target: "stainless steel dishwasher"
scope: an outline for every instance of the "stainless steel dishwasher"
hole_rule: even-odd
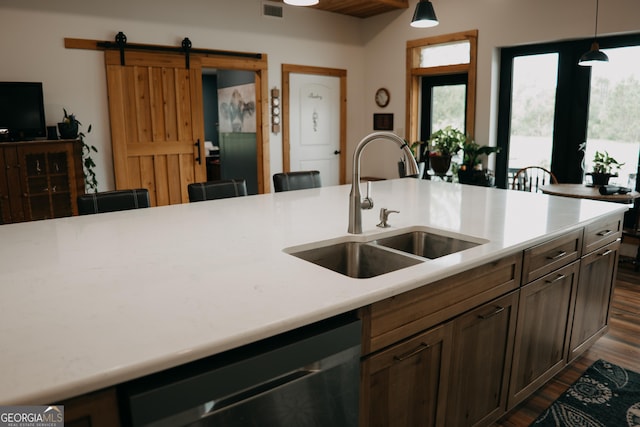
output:
[[[119,389],[122,411],[123,424],[131,426],[293,426],[358,426],[360,336],[362,323],[350,314],[324,321],[218,355],[123,384]]]

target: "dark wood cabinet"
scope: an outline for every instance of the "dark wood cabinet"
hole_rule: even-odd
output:
[[[506,384],[502,385],[503,374],[508,374],[513,346],[514,313],[522,268],[522,253],[516,253],[399,295],[375,303],[360,310],[363,326],[360,426],[454,426],[446,405],[473,391],[468,389],[465,381],[454,372],[469,363],[464,354],[469,348],[478,345],[477,338],[482,338],[481,351],[476,351],[479,364],[500,359],[499,385],[501,408],[504,412],[506,397]],[[474,324],[483,315],[486,321]],[[487,374],[487,368],[483,366],[480,373]],[[478,383],[485,381],[475,373]],[[492,388],[497,382],[493,381],[488,385]],[[471,310],[471,314],[458,316]],[[489,375],[497,375],[494,369]],[[458,365],[451,367],[452,360]],[[459,333],[453,335],[454,327]],[[492,410],[491,415],[499,413]]]
[[[447,426],[486,426],[498,419],[506,410],[507,394],[513,351],[518,301],[518,290],[488,303],[459,317],[454,320],[454,342],[447,410]]]
[[[445,425],[445,416],[448,375],[451,353],[451,323],[447,323],[390,347],[390,348],[372,356],[362,362],[361,389],[364,395],[362,401],[366,402],[361,411],[360,425],[385,427],[406,426],[425,427]]]
[[[580,274],[574,302],[575,307],[571,332],[570,349],[568,361],[572,361],[588,348],[601,336],[607,331],[611,295],[617,267],[617,263],[620,240],[618,239],[613,242],[583,257],[581,261]]]
[[[115,387],[88,394],[62,402],[64,406],[65,422],[65,427],[118,427],[120,422],[118,403]]]
[[[53,218],[77,215],[77,196],[84,193],[85,186],[82,165],[82,144],[76,140],[57,140],[55,141],[32,141],[12,143],[4,143],[0,145],[0,218],[2,223],[10,223]]]
[[[511,375],[508,408],[512,408],[544,384],[565,366],[570,331],[569,327],[573,313],[570,299],[576,288],[580,263],[576,261],[522,287],[519,295],[518,315],[513,362]]]

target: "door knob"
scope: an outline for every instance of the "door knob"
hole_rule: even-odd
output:
[[[334,153],[334,155],[337,155],[341,153],[341,151],[339,150],[335,150]]]

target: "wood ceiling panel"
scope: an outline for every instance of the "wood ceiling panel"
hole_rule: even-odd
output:
[[[319,0],[319,4],[311,7],[313,8],[360,18],[366,18],[394,10],[403,9],[408,8],[408,0]],[[281,2],[283,0],[276,0]]]

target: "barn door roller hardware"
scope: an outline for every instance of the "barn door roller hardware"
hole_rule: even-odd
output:
[[[107,41],[97,41],[94,47],[104,50],[118,50],[120,53],[120,62],[123,67],[125,64],[125,51],[129,50],[163,52],[182,53],[185,55],[185,65],[188,70],[190,67],[190,55],[197,54],[224,56],[258,59],[262,59],[262,54],[258,53],[246,53],[207,49],[194,49],[190,40],[185,37],[182,41],[180,46],[171,46],[153,45],[128,43],[126,35],[120,30],[115,37],[115,42]]]

